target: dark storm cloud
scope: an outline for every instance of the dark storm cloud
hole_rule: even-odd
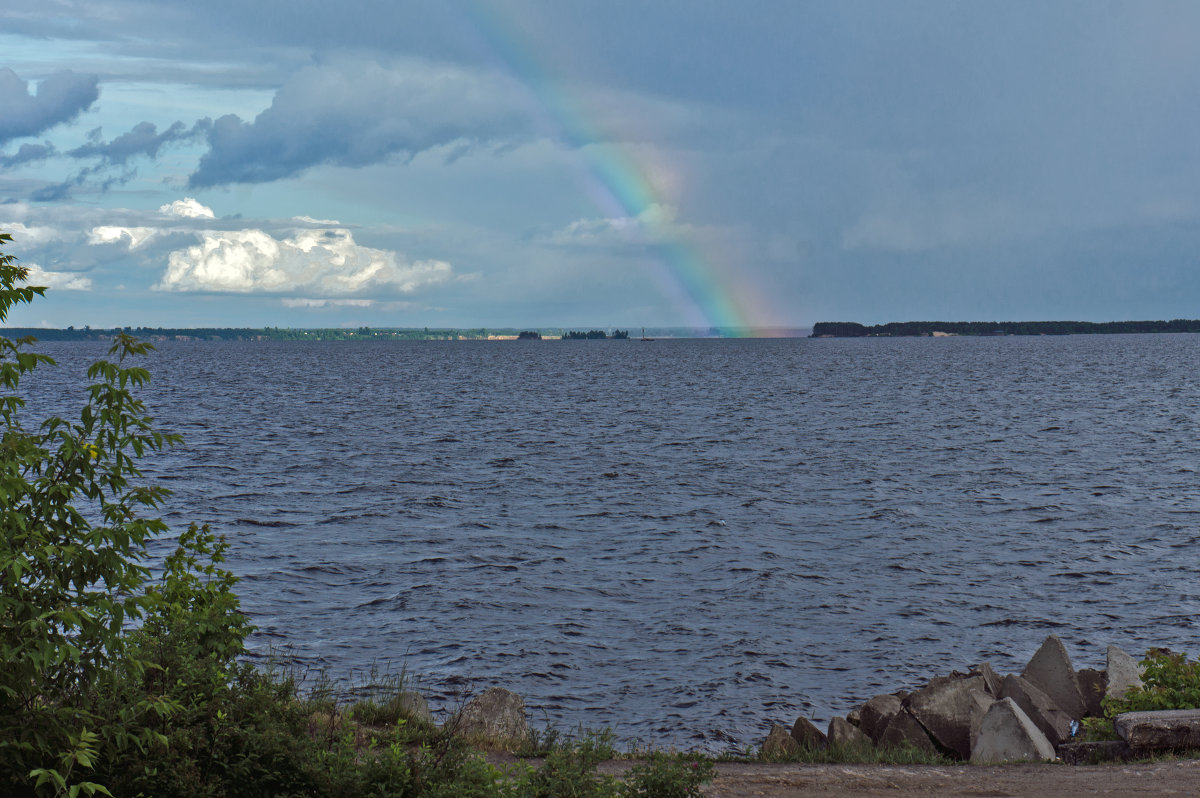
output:
[[[54,155],[56,151],[52,144],[48,142],[41,144],[26,143],[21,145],[13,155],[6,155],[0,154],[0,169],[10,169],[23,164],[43,161]]]
[[[158,133],[156,125],[149,122],[141,122],[129,131],[107,142],[101,139],[99,127],[89,134],[89,142],[67,153],[74,158],[100,157],[106,164],[125,164],[129,159],[138,156],[156,157],[161,149],[169,143],[189,140],[204,134],[211,126],[210,120],[202,119],[189,128],[182,121],[177,121],[161,133]]]
[[[519,87],[507,78],[479,71],[412,60],[388,65],[373,62],[347,61],[310,67],[300,71],[277,92],[270,106],[249,123],[232,114],[217,119],[207,131],[209,149],[188,181],[191,187],[198,188],[240,183],[263,183],[292,176],[318,165],[366,166],[397,155],[409,158],[436,147],[453,145],[448,155],[461,155],[462,148],[505,143],[528,135],[529,128]]]
[[[73,119],[92,105],[99,96],[98,77],[66,71],[56,73],[39,82],[36,93],[30,94],[28,83],[9,68],[0,69],[0,144],[19,138],[37,135],[59,124]]]

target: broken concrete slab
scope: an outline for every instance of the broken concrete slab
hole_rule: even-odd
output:
[[[1053,634],[1048,636],[1036,653],[1032,657],[1021,676],[1047,694],[1055,704],[1076,720],[1084,718],[1086,708],[1079,686],[1076,674],[1064,645],[1058,636]]]
[[[985,691],[986,683],[982,676],[966,678],[934,679],[926,687],[912,693],[903,704],[907,709],[921,724],[939,745],[963,759],[969,758],[971,749],[970,732],[973,715],[978,712],[978,706],[971,693]]]
[[[1139,750],[1179,750],[1200,748],[1200,709],[1181,709],[1124,713],[1117,716],[1114,723],[1117,734],[1132,748]]]
[[[821,731],[805,717],[801,716],[797,718],[790,732],[791,737],[801,746],[806,749],[813,750],[824,749],[828,743],[825,734]]]
[[[1106,672],[1088,668],[1077,670],[1077,679],[1085,705],[1085,716],[1090,717],[1103,717],[1102,700],[1106,694],[1107,684]]]
[[[1066,765],[1090,765],[1133,760],[1138,754],[1123,740],[1107,740],[1101,741],[1070,743],[1065,743],[1057,747],[1057,755]]]
[[[1130,655],[1116,645],[1108,645],[1106,659],[1107,684],[1106,695],[1115,699],[1123,699],[1130,687],[1142,687],[1142,666]]]
[[[985,692],[995,697],[999,697],[999,693],[1002,685],[1002,680],[989,663],[984,662],[972,667],[971,672],[971,676],[981,676],[985,681],[986,688]]]
[[[902,709],[893,716],[881,733],[877,743],[878,748],[895,748],[912,747],[929,754],[939,753],[937,747],[924,728],[907,710]]]
[[[872,698],[861,708],[859,728],[877,745],[881,735],[889,722],[902,708],[901,699],[894,695],[888,694],[882,694]]]
[[[780,758],[799,754],[801,750],[800,744],[793,738],[787,728],[779,724],[774,724],[762,746],[762,753],[765,758]]]
[[[1003,681],[1000,697],[1013,699],[1025,715],[1030,718],[1050,741],[1053,746],[1070,740],[1072,718],[1052,701],[1048,695],[1024,678],[1010,674]]]
[[[972,764],[998,764],[1007,762],[1051,760],[1055,759],[1055,750],[1046,737],[1011,698],[1003,698],[990,706],[982,722],[979,735],[970,757]]]
[[[988,709],[999,697],[982,691],[973,690],[970,695],[974,705],[971,715],[970,736],[970,744],[972,751],[976,741],[984,718]]]
[[[850,724],[846,719],[839,717],[833,717],[829,724],[827,737],[829,745],[845,748],[855,747],[868,749],[873,746],[871,739],[858,728]]]

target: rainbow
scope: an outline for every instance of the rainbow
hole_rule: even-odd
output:
[[[767,303],[753,294],[744,276],[737,274],[727,260],[710,258],[684,227],[675,224],[660,211],[671,206],[648,177],[651,173],[630,148],[605,132],[571,95],[561,90],[550,77],[552,73],[537,62],[514,30],[481,0],[465,0],[470,14],[465,26],[493,64],[516,78],[529,92],[535,116],[545,135],[564,141],[576,152],[579,177],[592,201],[606,218],[636,220],[655,242],[655,277],[662,291],[683,309],[692,327],[719,327],[725,335],[754,335],[754,328],[770,317]]]

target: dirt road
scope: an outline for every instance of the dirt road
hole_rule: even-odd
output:
[[[1057,798],[1076,796],[1126,796],[1157,795],[1200,796],[1200,759],[1151,763],[1080,766],[1040,764],[985,767],[971,766],[810,765],[790,764],[719,763],[717,778],[703,789],[708,798],[753,798],[883,796],[906,798],[914,796],[969,796],[976,798],[1007,796],[1049,796]]]

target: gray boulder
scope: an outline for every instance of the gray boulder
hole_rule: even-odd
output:
[[[801,716],[797,718],[791,730],[790,735],[801,747],[811,750],[818,750],[826,747],[827,741],[825,734],[821,731],[805,717]]]
[[[830,746],[836,746],[844,748],[858,748],[869,749],[873,745],[871,739],[858,728],[850,724],[847,720],[840,717],[833,717],[829,723],[827,738]]]
[[[1115,645],[1109,645],[1107,649],[1106,664],[1106,670],[1108,679],[1106,691],[1106,695],[1115,699],[1120,699],[1125,697],[1127,691],[1134,686],[1142,687],[1142,666],[1130,655]]]
[[[1117,734],[1132,748],[1140,751],[1157,749],[1184,750],[1200,748],[1200,709],[1182,709],[1178,710],[1149,711],[1124,713],[1117,716],[1114,723]]]
[[[426,699],[419,693],[412,691],[404,691],[399,696],[399,708],[406,717],[431,723],[433,722],[433,717]]]
[[[479,741],[500,745],[506,745],[520,742],[528,738],[528,729],[523,698],[503,688],[493,687],[471,700],[448,724],[460,736]]]
[[[1021,676],[1047,694],[1056,705],[1077,721],[1084,717],[1086,708],[1073,666],[1062,642],[1056,635],[1049,635],[1027,665]]]
[[[906,710],[902,709],[893,716],[881,733],[877,743],[878,748],[895,748],[912,747],[930,754],[938,754],[938,749],[922,725]]]
[[[917,719],[939,745],[963,759],[969,758],[971,751],[970,734],[973,716],[979,712],[979,705],[971,693],[983,693],[986,688],[986,681],[981,675],[976,677],[932,680],[928,686],[912,693],[904,703],[909,713]]]
[[[1033,722],[1011,698],[1004,698],[992,704],[983,719],[978,738],[972,750],[970,759],[973,764],[995,764],[1018,761],[1054,760],[1055,756],[1054,748]]]
[[[786,727],[775,723],[762,746],[762,755],[767,758],[777,758],[791,756],[800,753],[800,745],[791,735]]]
[[[884,694],[873,697],[862,707],[859,714],[860,718],[859,728],[874,742],[878,745],[879,739],[887,725],[894,716],[901,711],[902,705],[901,699],[894,695]]]
[[[1053,702],[1049,696],[1027,680],[1011,674],[1004,679],[1000,698],[1010,698],[1021,708],[1023,712],[1055,746],[1070,739],[1071,717]]]

